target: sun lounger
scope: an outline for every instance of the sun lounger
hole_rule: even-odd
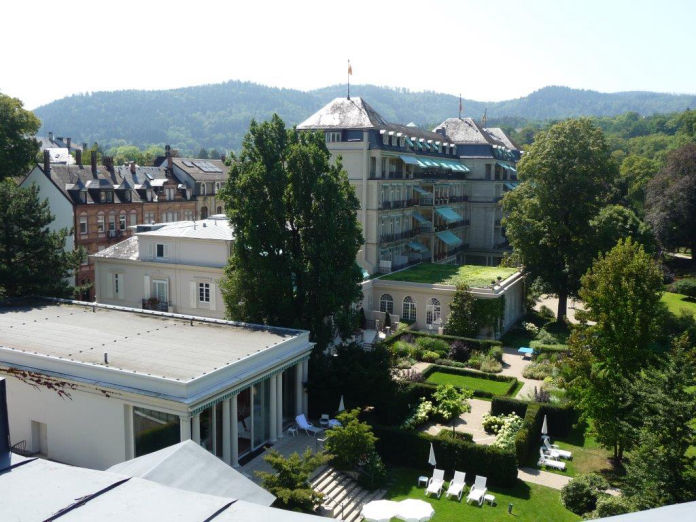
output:
[[[431,494],[435,494],[439,500],[441,496],[444,483],[444,470],[434,469],[433,476],[429,479],[427,487],[425,492],[426,496]]]
[[[301,414],[296,417],[296,421],[298,428],[304,431],[308,436],[315,435],[324,431],[322,428],[315,427],[314,425],[307,420],[304,414]]]
[[[450,481],[448,489],[446,493],[446,497],[454,496],[458,498],[458,501],[461,501],[464,489],[466,485],[465,482],[465,472],[455,471],[452,481]]]
[[[471,502],[469,501],[476,502],[480,507],[484,501],[484,497],[487,492],[486,482],[488,478],[476,475],[474,484],[471,489],[467,497],[467,503]]]
[[[545,453],[543,447],[540,450],[540,458],[537,464],[539,467],[545,467],[565,471],[566,467],[565,463],[554,459],[550,456]]]
[[[556,459],[560,458],[569,460],[572,459],[572,453],[569,451],[560,449],[557,445],[551,444],[549,439],[548,438],[544,438],[543,442],[546,452],[549,453],[552,458]]]

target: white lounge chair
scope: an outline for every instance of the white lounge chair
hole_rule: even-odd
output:
[[[432,477],[428,481],[427,487],[425,493],[426,497],[431,494],[435,494],[439,500],[441,496],[444,484],[444,470],[434,469]]]
[[[486,483],[488,478],[481,476],[476,475],[474,484],[471,488],[467,497],[467,503],[471,502],[469,501],[476,502],[480,507],[484,501],[484,497],[487,491]]]
[[[465,472],[455,471],[454,478],[450,481],[448,489],[446,493],[446,497],[452,496],[457,497],[460,502],[463,494],[463,491],[466,485],[465,482]]]
[[[322,428],[315,427],[314,425],[307,420],[304,414],[299,414],[301,415],[296,416],[296,421],[298,428],[304,431],[308,436],[315,435],[324,431]]]
[[[551,444],[548,437],[543,439],[543,443],[546,451],[554,460],[560,458],[569,460],[572,459],[572,452],[565,450],[560,449],[556,444]]]
[[[565,471],[566,467],[565,463],[554,459],[550,456],[545,453],[543,447],[540,450],[540,458],[537,464],[539,466]]]

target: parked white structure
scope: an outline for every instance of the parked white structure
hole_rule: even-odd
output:
[[[221,320],[74,302],[43,301],[4,309],[0,317],[0,374],[7,376],[11,443],[27,441],[29,448],[52,460],[99,470],[190,438],[234,466],[242,456],[283,435],[283,429],[298,413],[307,412],[307,398],[303,385],[308,376],[308,359],[313,346],[306,331],[252,325]]]
[[[219,282],[231,251],[234,233],[225,215],[216,215],[201,221],[188,221],[138,226],[134,236],[101,251],[91,256],[95,267],[96,301],[102,303],[210,317],[223,318],[225,310],[219,286]]]

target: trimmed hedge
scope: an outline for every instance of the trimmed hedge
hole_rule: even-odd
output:
[[[537,341],[532,341],[528,344],[538,353],[565,353],[569,351],[568,345],[564,344],[544,344]]]
[[[444,340],[449,342],[460,341],[467,343],[472,346],[473,349],[483,351],[487,351],[492,347],[497,346],[501,347],[503,346],[502,342],[493,340],[470,338],[457,336],[433,334],[425,332],[421,332],[412,330],[403,330],[392,335],[381,342],[388,347],[404,335],[410,335],[414,337],[431,337],[431,338]]]
[[[540,446],[541,434],[541,429],[543,421],[543,415],[539,403],[530,403],[527,408],[524,418],[522,427],[518,432],[515,439],[515,444],[517,460],[523,465],[530,461],[538,452]]]
[[[491,409],[491,414],[495,416],[506,415],[512,413],[514,413],[523,418],[525,417],[529,402],[502,396],[496,396],[492,398]]]
[[[424,380],[435,371],[453,375],[461,375],[502,382],[509,382],[510,384],[506,392],[506,395],[510,394],[516,387],[518,383],[517,379],[513,377],[487,373],[457,367],[432,364],[422,372]],[[495,396],[492,393],[479,390],[474,390],[474,397],[491,398]]]
[[[485,445],[479,445],[465,440],[453,439],[451,435],[439,435],[434,437],[424,433],[407,431],[392,427],[373,426],[374,433],[378,438],[376,449],[386,463],[396,466],[423,468],[427,466],[430,444],[432,442],[439,466],[447,471],[456,470],[465,471],[468,477],[473,478],[476,474],[486,476],[490,485],[501,487],[512,487],[517,481],[517,461],[515,454]]]

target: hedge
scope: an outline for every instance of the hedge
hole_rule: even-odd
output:
[[[485,445],[479,445],[465,440],[453,439],[451,435],[432,436],[424,433],[407,431],[392,427],[373,426],[374,433],[378,438],[375,448],[387,464],[421,469],[427,466],[430,444],[432,442],[439,467],[450,473],[455,470],[464,471],[471,480],[477,475],[486,476],[490,485],[501,487],[512,487],[517,481],[517,461],[515,454]]]
[[[493,340],[462,337],[458,336],[434,334],[411,330],[403,330],[392,335],[381,342],[388,347],[404,335],[410,335],[414,337],[432,337],[432,338],[445,340],[449,342],[458,341],[462,341],[473,346],[474,349],[487,351],[494,346],[503,346],[502,342]]]
[[[501,382],[510,382],[506,395],[512,393],[518,384],[518,380],[513,377],[487,373],[462,368],[432,364],[421,373],[425,380],[431,374],[436,371],[443,373],[454,375],[462,375]],[[492,393],[478,390],[474,390],[474,397],[489,398],[495,397]]]
[[[532,341],[528,344],[538,353],[564,353],[569,351],[568,345],[564,344],[544,344],[537,341]]]
[[[515,444],[517,460],[523,465],[530,461],[538,452],[540,446],[541,434],[541,429],[543,421],[543,415],[539,403],[530,403],[527,408],[524,418],[522,427],[518,432],[515,439]]]
[[[512,413],[514,413],[521,417],[525,416],[529,402],[502,396],[496,396],[492,398],[491,407],[491,414],[495,416],[506,415]]]

